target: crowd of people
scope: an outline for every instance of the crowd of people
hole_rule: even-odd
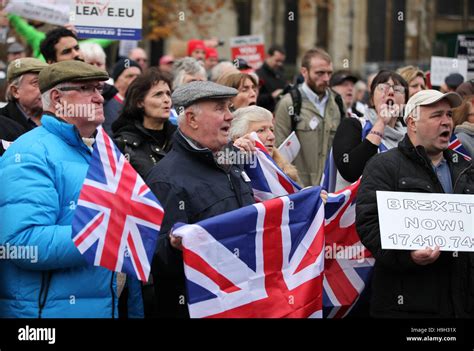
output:
[[[474,195],[474,170],[471,163],[447,147],[454,132],[467,151],[474,155],[474,83],[454,74],[448,76],[440,91],[430,88],[426,73],[413,66],[402,67],[397,71],[380,70],[365,81],[347,69],[335,72],[331,56],[323,48],[314,48],[303,53],[300,70],[293,81],[288,81],[283,71],[286,56],[283,47],[271,46],[260,69],[253,69],[243,60],[220,60],[213,41],[189,40],[186,58],[163,55],[154,66],[143,49],[137,48],[118,60],[108,74],[104,49],[111,41],[97,40],[79,41],[73,28],[58,27],[46,33],[29,31],[27,40],[35,57],[14,56],[22,47],[12,47],[7,74],[7,103],[0,111],[0,223],[0,245],[38,246],[38,260],[0,260],[0,317],[27,318],[56,317],[121,317],[188,317],[180,238],[173,235],[172,228],[176,222],[193,223],[255,203],[250,182],[241,164],[223,162],[216,156],[223,151],[252,153],[256,146],[249,134],[255,131],[277,165],[301,187],[319,186],[327,162],[333,162],[337,171],[336,192],[362,177],[356,208],[357,230],[362,242],[372,253],[376,260],[371,292],[370,312],[373,317],[474,317],[474,255],[469,253],[454,254],[434,248],[411,250],[382,250],[376,199],[376,190]],[[89,166],[96,131],[101,125],[161,202],[165,213],[148,283],[141,284],[135,278],[100,267],[87,265],[71,239],[73,213]],[[278,148],[294,131],[301,147],[294,161],[285,159]],[[10,19],[20,31],[28,25],[20,16],[11,15]]]

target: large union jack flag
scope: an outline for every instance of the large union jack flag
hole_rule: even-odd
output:
[[[254,131],[250,136],[255,140],[255,144],[257,151],[252,162],[245,165],[245,171],[251,180],[251,183],[255,199],[258,201],[264,201],[276,197],[295,193],[302,188],[283,172],[276,164],[269,154],[267,150]]]
[[[328,318],[341,318],[347,316],[359,300],[369,283],[374,263],[374,259],[361,243],[355,228],[355,199],[359,183],[359,181],[336,193],[329,193],[327,202],[324,207],[326,220],[324,229],[325,243],[324,297],[323,301],[324,309],[324,316]],[[255,192],[255,184],[263,184],[272,182],[275,177],[267,177],[281,171],[274,162],[260,162],[259,166],[264,170],[257,172],[248,172]],[[285,188],[279,188],[279,196],[291,194],[298,190],[291,189],[284,194]],[[270,190],[265,195],[270,199],[272,194]]]
[[[360,183],[360,178],[358,181],[336,193],[329,193],[327,202],[325,206],[325,261],[323,306],[324,304],[324,317],[329,318],[342,318],[348,315],[357,302],[369,283],[375,261],[371,254],[361,243],[355,227],[355,211],[357,191]]]
[[[322,318],[322,274],[324,262],[323,250],[324,246],[323,228],[324,214],[319,188],[311,188],[291,195],[273,199],[210,218],[196,224],[178,227],[173,233],[183,238],[183,256],[185,272],[187,280],[188,304],[190,316],[194,318],[211,317],[246,318]]]
[[[150,266],[164,213],[159,202],[141,178],[121,153],[107,134],[100,127],[97,134],[91,161],[79,198],[72,225],[72,236],[74,243],[88,262],[94,265],[105,267],[113,271],[124,272],[135,276],[142,281],[147,281],[150,271]]]

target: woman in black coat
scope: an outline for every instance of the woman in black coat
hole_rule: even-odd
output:
[[[366,110],[363,118],[347,117],[342,120],[336,132],[333,142],[333,156],[337,170],[337,174],[335,191],[342,189],[358,179],[362,174],[364,168],[369,159],[377,153],[386,151],[397,146],[406,133],[406,128],[399,117],[403,115],[403,107],[408,99],[408,84],[400,75],[391,71],[381,70],[373,80],[370,89],[370,103],[372,107]]]
[[[118,119],[113,123],[112,128],[116,144],[125,155],[138,173],[145,179],[152,167],[162,159],[171,148],[172,137],[176,129],[169,121],[172,102],[171,97],[170,82],[167,75],[152,67],[147,73],[136,78],[127,90],[124,107]]]

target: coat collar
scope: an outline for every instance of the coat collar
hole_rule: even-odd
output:
[[[44,113],[41,120],[43,127],[51,133],[57,136],[63,140],[68,144],[74,147],[78,147],[82,148],[86,150],[90,153],[90,151],[83,141],[76,126],[68,123],[60,119],[54,115],[49,113]]]
[[[403,140],[399,143],[398,148],[402,153],[412,160],[422,165],[427,165],[431,167],[432,163],[425,150],[424,147],[420,145],[415,147],[408,136],[408,134],[406,134]],[[472,166],[472,164],[464,159],[462,155],[448,148],[449,149],[444,150],[443,153],[444,158],[448,163],[451,169],[453,174],[456,175],[467,168]]]

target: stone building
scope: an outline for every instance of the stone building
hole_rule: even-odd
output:
[[[263,34],[266,47],[275,44],[282,44],[287,52],[288,71],[295,73],[302,55],[310,47],[321,46],[331,54],[336,69],[347,68],[364,75],[382,67],[395,68],[404,64],[414,64],[427,68],[432,55],[453,57],[458,34],[474,34],[474,1],[470,0],[221,0],[225,3],[219,10],[205,18],[190,18],[181,25],[179,36],[171,36],[162,42],[159,54],[172,48],[174,41],[192,38],[202,38],[208,35],[222,38],[225,44],[218,49],[221,57],[230,57],[229,38],[233,36],[255,34]],[[199,30],[206,21],[205,33]]]

